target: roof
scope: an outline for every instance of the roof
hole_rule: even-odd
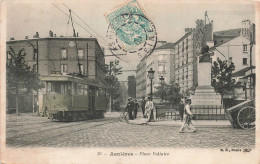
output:
[[[175,45],[176,45],[180,42],[185,38],[191,34],[193,32],[189,32],[187,33],[181,38],[177,41],[176,41]]]
[[[155,50],[160,49],[174,49],[175,43],[167,43],[157,48],[155,48]]]
[[[241,29],[239,28],[237,29],[232,29],[220,31],[213,32],[213,35],[224,36],[239,36],[240,34]]]
[[[12,40],[5,42],[8,43],[12,43],[23,42],[30,41],[34,41],[39,40],[37,41],[46,40],[75,40],[75,37],[47,37],[43,38],[34,38],[30,39],[16,40]],[[97,39],[95,38],[86,38],[76,37],[76,40],[82,40],[87,41],[85,40],[93,41],[97,41]]]
[[[58,74],[52,74],[48,76],[42,76],[41,79],[43,81],[69,81],[74,82],[81,83],[94,86],[99,87],[106,88],[106,86],[96,79],[93,79],[81,76],[69,74],[64,75]]]
[[[224,44],[240,36],[237,36],[231,39],[221,43],[213,46],[214,47],[210,47],[210,50],[215,49],[215,48]]]
[[[252,67],[247,67],[240,70],[232,74],[232,78],[233,77],[245,76],[245,74],[248,70],[253,69],[256,67],[254,66],[250,66]]]

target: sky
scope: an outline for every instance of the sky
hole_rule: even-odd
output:
[[[64,13],[69,14],[69,12],[66,6],[72,9],[75,14],[72,15],[73,20],[77,21],[80,25],[75,23],[75,28],[80,37],[96,37],[102,47],[107,47],[107,42],[104,41],[108,25],[104,15],[106,13],[112,12],[115,7],[127,1],[124,0],[89,0],[85,1],[73,0],[33,0],[11,0],[6,1],[7,25],[7,40],[13,37],[17,40],[24,39],[25,36],[32,38],[36,31],[40,33],[40,37],[47,37],[51,29],[58,36],[72,36],[72,30],[71,25],[67,27],[68,18]],[[185,34],[184,28],[194,28],[196,19],[204,19],[204,15],[205,11],[208,11],[209,20],[213,20],[213,31],[218,31],[236,28],[240,28],[242,20],[251,20],[254,24],[255,20],[255,12],[254,5],[248,1],[239,4],[234,1],[231,3],[216,1],[212,1],[207,3],[198,3],[195,1],[185,2],[170,0],[172,1],[144,0],[139,0],[139,2],[143,8],[148,18],[152,21],[156,28],[158,40],[170,42],[175,42]],[[125,61],[120,61],[121,64],[124,70],[134,70],[139,62],[140,58],[135,56],[124,57]],[[128,75],[135,75],[135,72],[124,72],[118,79],[122,81],[126,81]],[[117,59],[114,57],[106,57],[106,62]],[[110,55],[109,51],[105,49],[105,54]]]

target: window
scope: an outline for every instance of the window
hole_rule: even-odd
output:
[[[247,58],[243,58],[243,65],[247,65]]]
[[[186,39],[186,49],[188,49],[188,39]]]
[[[83,59],[84,53],[83,54],[83,49],[78,49],[78,55],[79,59]]]
[[[33,49],[33,60],[36,60],[37,56],[37,49]]]
[[[165,65],[161,65],[160,67],[159,65],[159,72],[165,72]]]
[[[82,73],[83,75],[84,69],[83,64],[80,64],[81,75]]]
[[[63,59],[67,59],[67,50],[65,49],[61,49],[61,58]]]
[[[165,60],[165,55],[164,54],[160,54],[159,57],[159,61],[161,61]]]
[[[7,59],[10,60],[11,58],[11,52],[9,50],[7,53]]]
[[[78,95],[84,95],[84,85],[82,84],[78,84]]]
[[[84,95],[88,95],[88,85],[85,85],[84,90]]]
[[[34,64],[33,67],[33,71],[37,72],[37,64]]]
[[[184,40],[182,43],[182,53],[184,50]]]
[[[243,51],[247,51],[247,45],[245,43],[243,46]]]
[[[66,72],[67,72],[67,65],[65,64],[61,64],[61,73]]]

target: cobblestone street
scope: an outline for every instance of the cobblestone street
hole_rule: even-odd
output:
[[[92,120],[76,122],[61,122],[51,121],[46,118],[36,116],[33,114],[22,114],[18,116],[15,114],[7,114],[6,137],[6,142],[8,147],[63,147],[163,147],[180,148],[184,147],[191,148],[254,148],[255,142],[255,130],[248,130],[236,129],[224,127],[220,128],[198,127],[198,132],[194,133],[178,133],[179,127],[163,126],[137,125],[120,122],[117,117],[107,117],[103,119]]]

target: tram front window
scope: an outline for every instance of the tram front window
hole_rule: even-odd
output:
[[[59,83],[53,83],[52,87],[53,85],[52,91],[57,93],[61,93],[61,84]]]

